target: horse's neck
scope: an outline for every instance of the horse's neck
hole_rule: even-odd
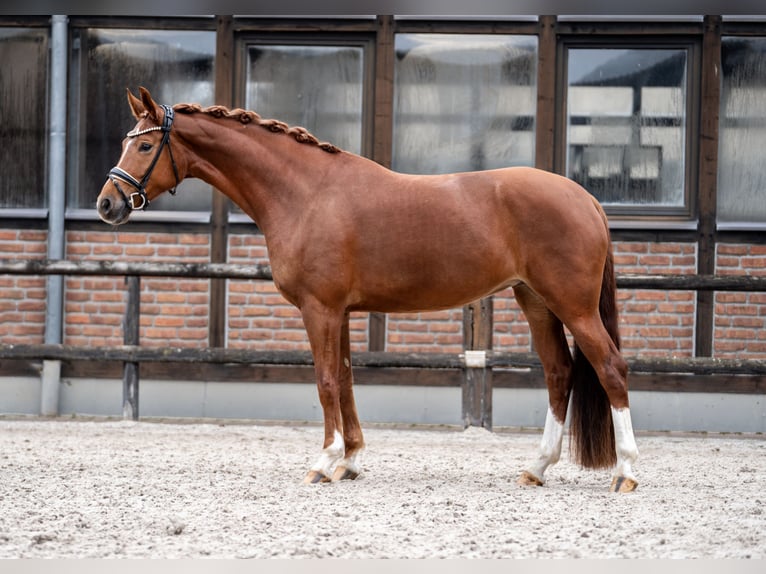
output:
[[[191,156],[189,166],[189,175],[201,179],[214,186],[228,197],[255,221],[264,232],[270,227],[272,220],[280,219],[283,213],[309,203],[309,195],[315,187],[312,183],[322,168],[316,164],[317,156],[321,162],[323,152],[311,145],[298,143],[290,136],[280,133],[272,133],[261,126],[250,124],[244,127],[235,121],[219,119],[195,114],[190,116],[200,125],[189,130],[186,138]]]

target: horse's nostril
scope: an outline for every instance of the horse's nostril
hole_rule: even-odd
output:
[[[109,198],[103,198],[100,203],[100,210],[103,212],[108,212],[111,207],[111,202]]]

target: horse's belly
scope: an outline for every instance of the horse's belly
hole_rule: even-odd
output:
[[[422,253],[393,263],[384,269],[377,267],[383,273],[370,275],[358,283],[352,297],[357,300],[354,309],[382,312],[408,312],[438,310],[457,307],[491,294],[518,281],[515,271],[508,260],[500,262],[491,257],[484,257],[480,254],[469,258],[450,257],[443,254],[427,257]]]

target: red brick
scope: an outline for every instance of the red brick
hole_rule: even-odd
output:
[[[613,248],[615,252],[624,253],[648,253],[649,248],[647,243],[629,242],[614,242]]]
[[[747,245],[739,244],[730,244],[722,243],[717,245],[717,253],[727,255],[746,255],[749,250]]]
[[[152,257],[155,253],[155,247],[140,245],[142,246],[130,246],[125,248],[125,255],[132,257]]]

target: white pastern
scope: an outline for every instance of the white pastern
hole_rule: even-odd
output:
[[[632,470],[632,464],[637,458],[639,454],[634,435],[629,408],[617,409],[612,406],[612,414],[616,446],[617,462],[614,471],[614,477],[623,476],[635,480]]]
[[[549,406],[547,413],[543,436],[540,443],[539,450],[539,457],[527,470],[542,482],[544,481],[543,476],[546,469],[559,460],[561,452],[564,430],[564,426],[563,422],[558,421]]]
[[[340,464],[341,465],[350,471],[359,474],[361,473],[361,469],[360,464],[357,460],[362,451],[362,448],[350,456],[343,459]]]
[[[336,430],[334,434],[334,440],[327,448],[323,449],[322,454],[315,464],[311,467],[311,470],[319,471],[329,478],[332,474],[333,469],[338,461],[344,456],[345,446],[341,433]]]

